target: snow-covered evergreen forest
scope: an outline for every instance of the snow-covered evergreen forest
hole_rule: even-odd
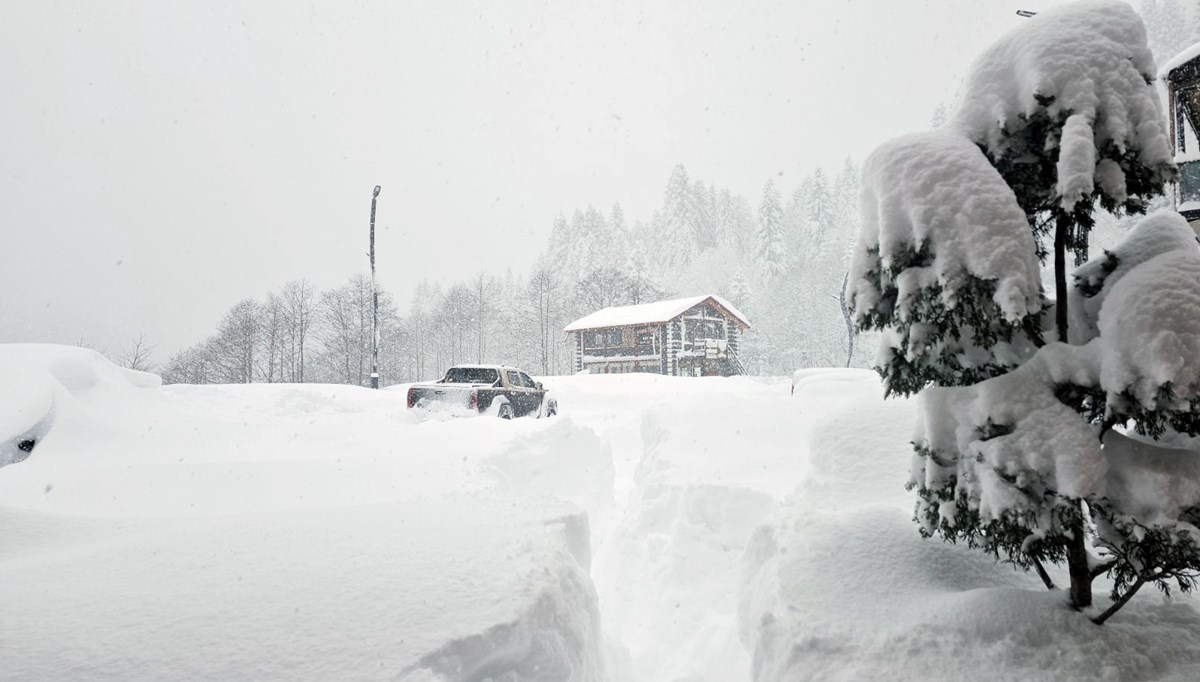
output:
[[[752,200],[691,176],[683,165],[676,165],[667,181],[661,206],[650,216],[628,218],[619,203],[607,208],[589,206],[555,217],[548,241],[531,272],[478,272],[466,280],[447,285],[425,282],[417,286],[410,309],[404,314],[385,290],[380,295],[380,374],[386,384],[438,376],[448,365],[466,362],[505,362],[547,375],[570,372],[570,346],[561,329],[571,321],[606,306],[642,303],[677,296],[718,293],[735,303],[756,324],[747,336],[742,360],[752,373],[781,374],[799,367],[846,365],[851,346],[840,297],[856,226],[859,168],[849,159],[836,173],[818,169],[786,193],[773,179]],[[163,369],[165,381],[186,383],[291,382],[370,383],[371,291],[369,275],[355,274],[339,287],[321,291],[307,280],[293,281],[266,295],[236,302],[226,313],[211,337],[173,356]],[[870,351],[860,338],[852,362],[861,366],[871,358]]]

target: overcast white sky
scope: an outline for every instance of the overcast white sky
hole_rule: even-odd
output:
[[[141,332],[160,344],[160,357],[209,335],[228,306],[302,276],[328,287],[365,268],[370,189],[380,183],[378,262],[381,282],[405,302],[417,280],[458,280],[481,269],[526,271],[543,245],[556,213],[621,201],[631,220],[645,217],[656,207],[673,164],[684,163],[692,175],[755,198],[769,176],[788,191],[815,166],[835,167],[848,156],[861,160],[882,139],[926,127],[938,101],[949,101],[971,58],[992,39],[1021,21],[1015,9],[1044,9],[1050,1],[879,0],[643,3],[509,2],[147,2],[31,2],[9,5],[0,28],[0,341],[77,342],[115,351]]]

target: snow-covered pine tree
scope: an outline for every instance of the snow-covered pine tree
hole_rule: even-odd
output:
[[[1200,251],[1180,217],[1153,215],[1112,254],[1080,268],[1074,297],[1067,294],[1066,251],[1083,253],[1094,207],[1139,212],[1173,174],[1161,108],[1152,83],[1153,63],[1139,17],[1123,2],[1072,4],[1040,14],[999,41],[976,61],[959,111],[943,129],[893,140],[877,149],[864,168],[863,223],[852,269],[852,299],[858,324],[885,332],[878,363],[889,392],[919,393],[920,416],[910,486],[918,490],[916,517],[924,534],[962,541],[1037,572],[1052,587],[1044,562],[1067,563],[1072,605],[1090,606],[1092,579],[1109,571],[1114,577],[1114,606],[1094,619],[1101,623],[1145,582],[1190,589],[1200,568],[1194,521],[1200,516],[1200,454],[1167,450],[1159,439],[1169,428],[1195,436],[1200,426]],[[1052,323],[1039,324],[1038,262],[1052,250],[1057,285]],[[1052,326],[1059,343],[1041,344],[1038,329]],[[1072,314],[1068,299],[1100,298]],[[1168,491],[1154,488],[1168,470],[1176,480]],[[1080,333],[1069,333],[1069,317],[1085,319]]]
[[[623,240],[628,240],[628,227],[626,223],[624,210],[621,206],[619,202],[613,204],[611,211],[609,222],[613,235]]]
[[[768,181],[764,187],[762,201],[760,205],[757,230],[755,237],[755,254],[769,280],[778,276],[787,268],[787,254],[785,236],[784,214],[780,194],[772,181]]]
[[[583,233],[580,237],[585,240],[586,250],[581,266],[581,278],[596,269],[607,267],[611,264],[623,260],[623,243],[613,232],[611,226],[603,214],[593,206],[589,205],[583,215]]]
[[[667,265],[673,267],[685,266],[691,261],[696,249],[694,226],[696,222],[697,212],[693,190],[685,167],[681,164],[675,166],[669,179],[664,194],[664,204],[662,213],[661,232],[664,244],[662,257]]]
[[[822,168],[817,168],[812,174],[805,179],[799,190],[811,235],[810,239],[815,243],[820,244],[824,242],[834,220],[834,206],[828,180]]]
[[[718,239],[715,192],[711,186],[706,186],[704,182],[697,180],[692,185],[691,202],[693,215],[692,224],[692,239],[698,251],[703,252],[716,246]]]

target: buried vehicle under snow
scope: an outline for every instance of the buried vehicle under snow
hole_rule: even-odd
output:
[[[439,407],[461,408],[495,415],[505,419],[529,415],[552,416],[557,413],[557,401],[547,396],[548,390],[539,382],[533,381],[526,372],[514,367],[499,365],[459,365],[449,369],[443,379],[436,382],[412,385],[407,392],[407,404],[409,408],[428,409]]]

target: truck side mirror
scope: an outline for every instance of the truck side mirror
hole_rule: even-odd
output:
[[[537,390],[544,390],[544,385],[540,382],[536,382],[535,386]]]

